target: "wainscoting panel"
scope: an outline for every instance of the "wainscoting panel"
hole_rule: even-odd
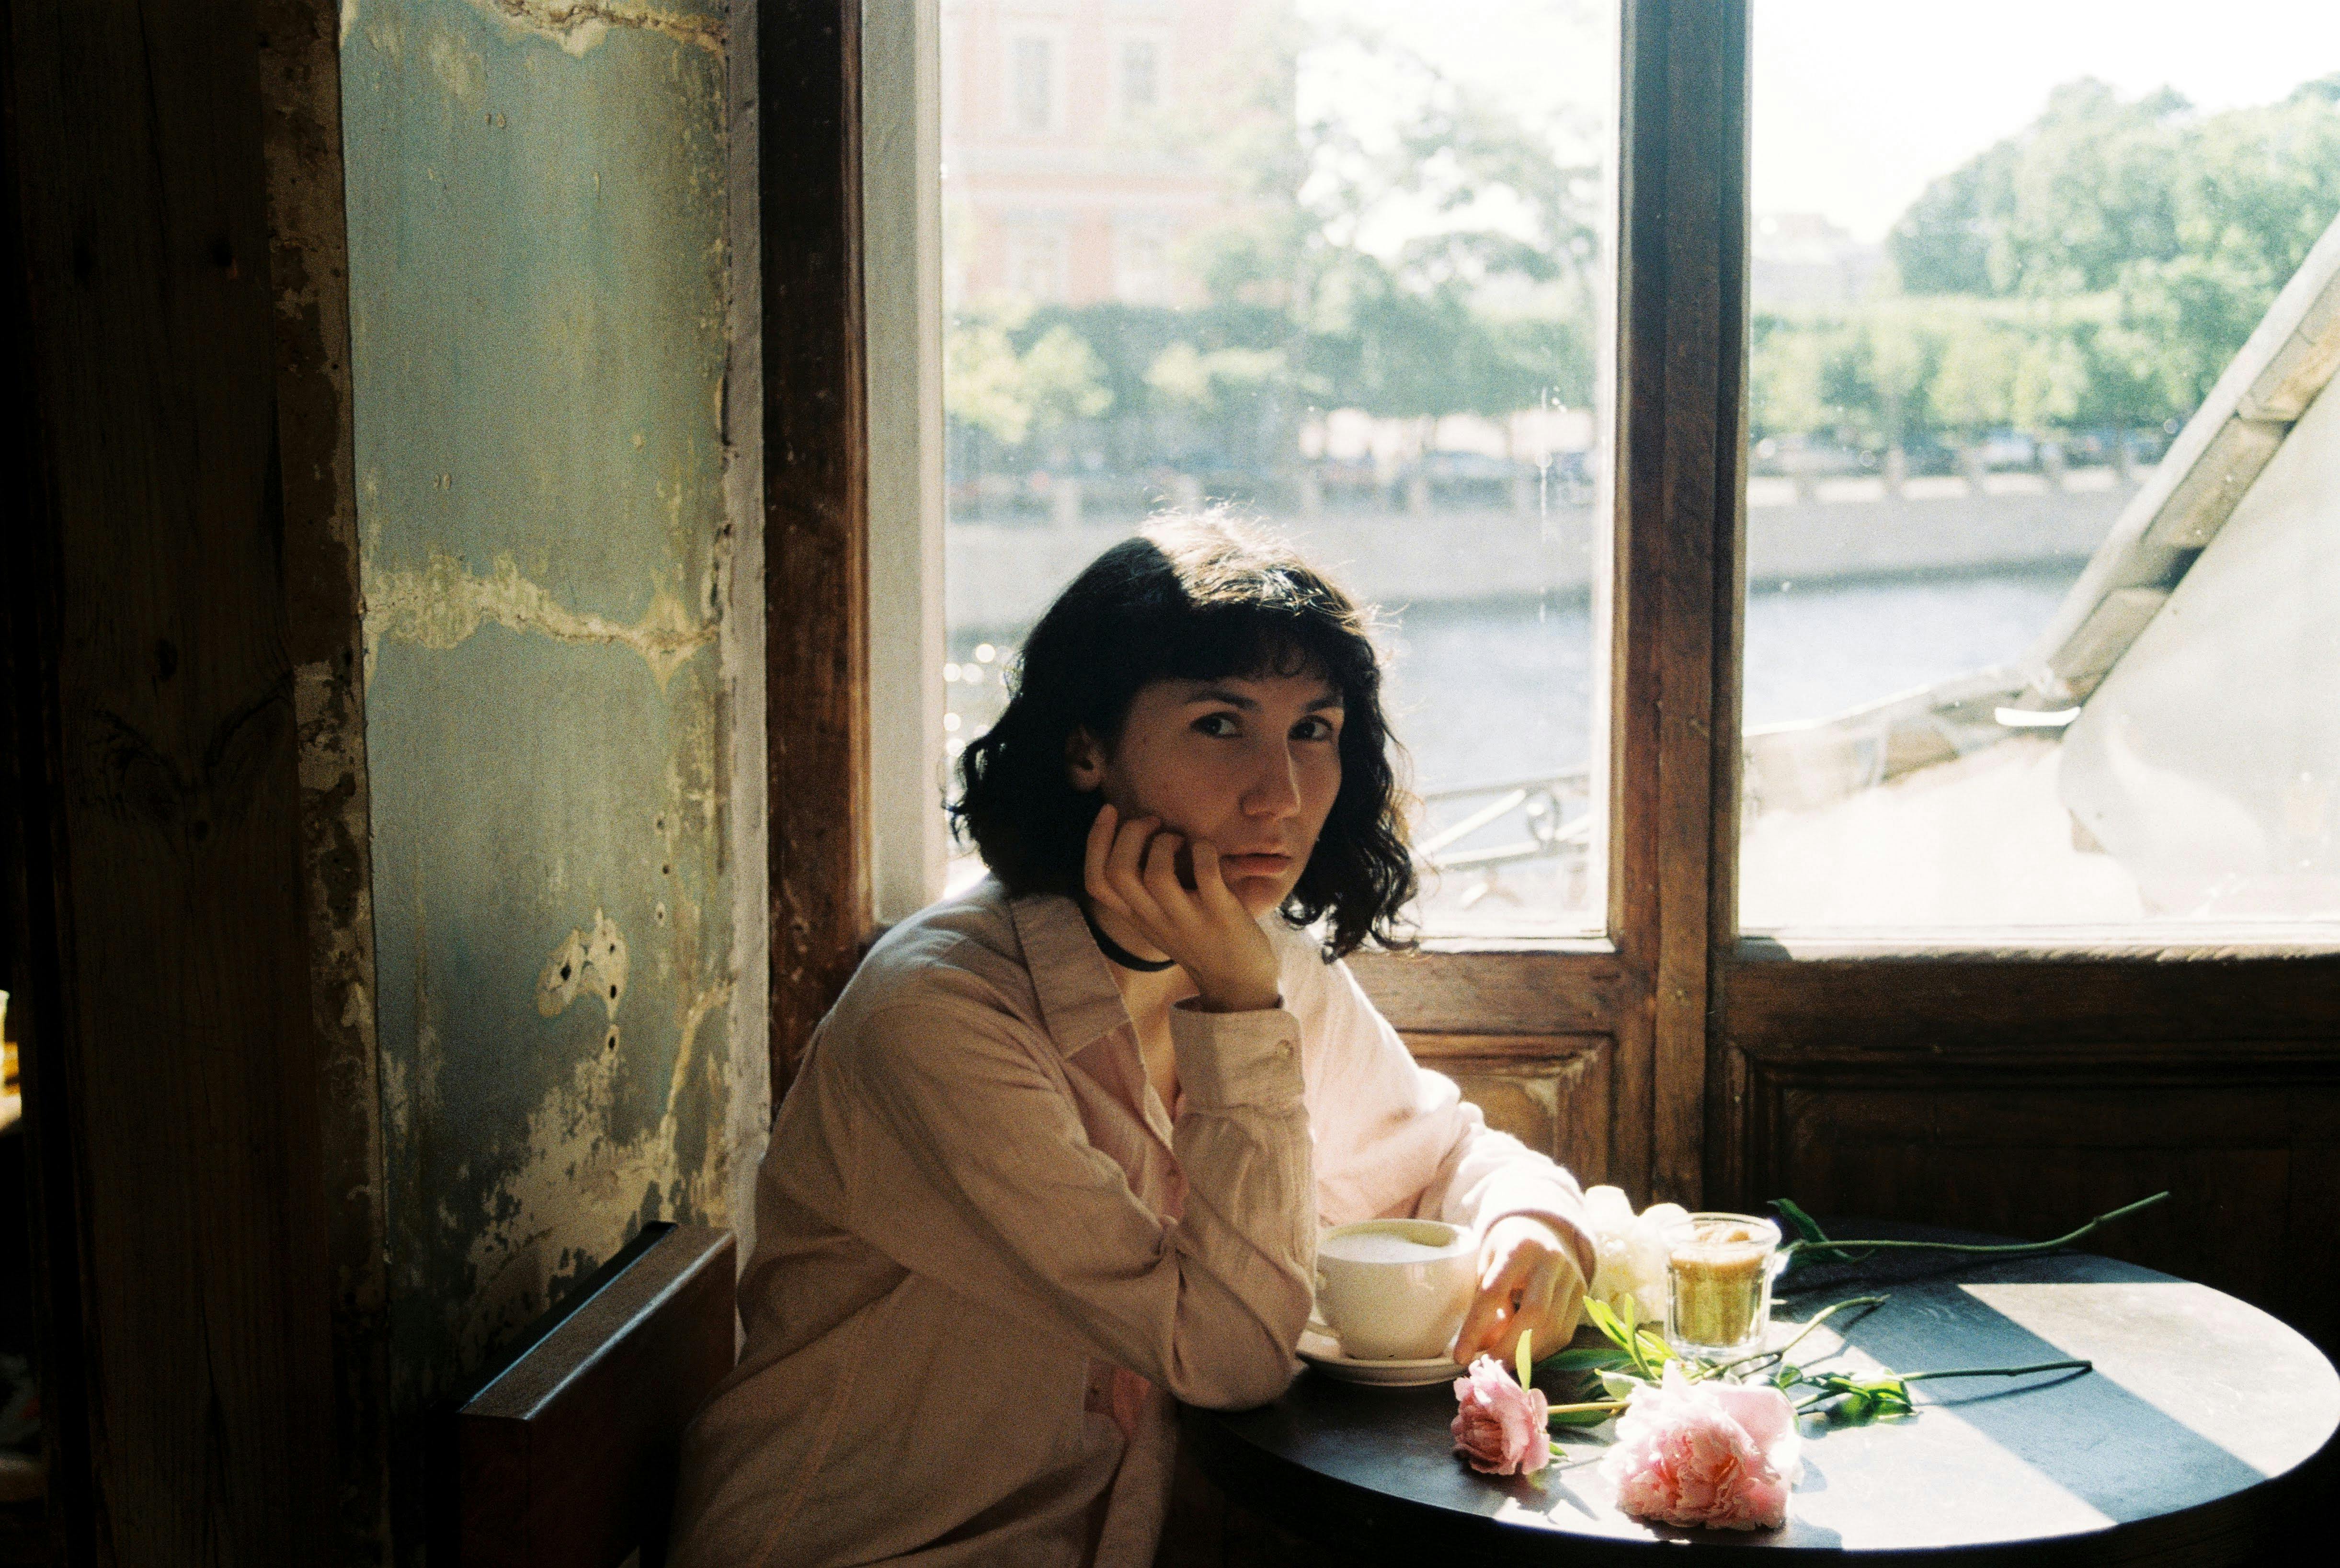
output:
[[[2340,1198],[2340,1052],[2330,1042],[2094,1044],[2046,1050],[1801,1051],[1769,1040],[1759,1055],[1728,1043],[1721,1048],[1723,1145],[1740,1156],[1716,1196],[1751,1206],[1785,1195],[1811,1210],[1957,1226],[2036,1239],[2065,1233],[2089,1217],[2166,1187],[2172,1199],[2088,1238],[2087,1248],[2201,1281],[2259,1305],[2331,1348],[2340,1345],[2340,1250],[2329,1245],[2331,1217]]]
[[[1613,1042],[1609,1036],[1512,1036],[1416,1033],[1404,1037],[1418,1062],[1455,1080],[1465,1099],[1478,1105],[1491,1124],[1572,1169],[1586,1186],[1608,1179],[1614,1114]]]

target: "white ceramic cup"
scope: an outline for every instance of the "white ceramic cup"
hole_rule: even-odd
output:
[[[1477,1283],[1477,1240],[1469,1230],[1443,1221],[1385,1218],[1329,1227],[1319,1238],[1316,1307],[1324,1323],[1339,1338],[1344,1355],[1361,1360],[1418,1360],[1446,1356],[1473,1298]]]

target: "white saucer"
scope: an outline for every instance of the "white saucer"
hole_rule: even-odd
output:
[[[1366,1360],[1344,1355],[1336,1338],[1320,1325],[1312,1322],[1301,1337],[1297,1351],[1303,1360],[1335,1379],[1363,1384],[1397,1387],[1424,1386],[1440,1383],[1449,1383],[1464,1374],[1449,1357],[1414,1360]]]

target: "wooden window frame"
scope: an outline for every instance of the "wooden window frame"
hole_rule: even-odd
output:
[[[1607,938],[1575,942],[1439,942],[1417,956],[1368,955],[1353,961],[1363,983],[1424,1059],[1457,1065],[1537,1037],[1554,1042],[1553,1070],[1594,1055],[1609,1091],[1606,1128],[1581,1124],[1571,1162],[1585,1180],[1611,1180],[1633,1193],[1698,1203],[1707,1188],[1707,1037],[1716,957],[1730,935],[1739,768],[1737,671],[1743,484],[1747,221],[1748,9],[1742,0],[1625,0],[1621,19],[1614,465],[1609,614]]]
[[[872,930],[869,453],[862,238],[862,6],[858,0],[799,0],[759,6],[756,51],[760,367],[761,494],[765,542],[771,1084],[776,1105],[814,1027],[850,976]]]
[[[2274,1081],[2340,1095],[2340,954],[2262,943],[2173,948],[2137,932],[2075,949],[1981,936],[1963,946],[1740,936],[1736,923],[1748,304],[1749,0],[1622,0],[1614,472],[1608,700],[1607,936],[1581,940],[1439,941],[1415,955],[1359,954],[1354,972],[1424,1060],[1500,1075],[1538,1070],[1567,1084],[1567,1146],[1578,1173],[1650,1198],[1748,1206],[1786,1190],[1823,1202],[1827,1128],[1856,1125],[1862,1086],[1930,1086],[2042,1116],[2091,1082],[2132,1085],[2142,1107],[2168,1083],[2235,1097]],[[939,729],[934,664],[905,661],[908,621],[937,631],[941,414],[934,288],[897,258],[932,253],[935,232],[921,183],[939,140],[934,0],[910,6],[913,65],[865,65],[859,5],[820,2],[764,12],[764,218],[766,310],[773,836],[775,1090],[882,912],[897,918],[939,890],[940,844],[900,830],[932,815],[938,786],[916,748]],[[2087,1187],[2046,1182],[2035,1199],[1904,1217],[2028,1226]],[[2190,1255],[2166,1226],[2140,1255],[2184,1270]],[[917,479],[887,491],[868,471],[872,451]],[[2043,1134],[2018,1153],[2046,1169],[2069,1151]],[[869,779],[870,735],[891,723],[882,782]],[[2169,1163],[2142,1152],[2131,1165],[2141,1180]],[[864,103],[860,82],[891,84]]]

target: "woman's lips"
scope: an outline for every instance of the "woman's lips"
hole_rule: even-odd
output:
[[[1223,858],[1221,864],[1224,875],[1239,878],[1280,878],[1291,866],[1292,857],[1279,853],[1234,855]]]

